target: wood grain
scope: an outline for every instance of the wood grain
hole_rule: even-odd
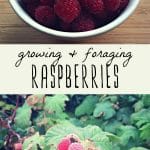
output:
[[[150,0],[141,0],[140,4],[136,11],[128,20],[117,28],[112,31],[105,34],[90,38],[82,39],[75,41],[63,41],[59,39],[55,39],[55,38],[40,32],[34,29],[28,25],[23,22],[15,13],[11,7],[8,1],[4,0],[0,0],[0,43],[52,43],[150,43]]]

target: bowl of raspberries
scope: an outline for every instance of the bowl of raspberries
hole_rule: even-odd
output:
[[[9,0],[12,6],[18,15],[27,23],[33,27],[45,33],[59,37],[68,38],[79,38],[92,36],[104,33],[116,27],[125,21],[133,12],[136,8],[140,0]]]

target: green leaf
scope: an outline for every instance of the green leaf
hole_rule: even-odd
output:
[[[102,101],[104,102],[101,102],[97,104],[95,109],[94,112],[94,117],[100,117],[102,114],[105,120],[112,118],[116,113],[115,109],[113,108],[113,104],[111,102],[107,101]]]
[[[58,114],[62,113],[65,109],[65,102],[70,100],[68,98],[66,95],[55,95],[53,96],[47,96],[45,99],[45,103],[44,110],[51,114],[52,113],[58,113]]]
[[[150,109],[142,109],[142,110],[136,113],[133,113],[131,117],[131,121],[136,124],[137,127],[141,127],[143,125],[147,123],[150,123]]]
[[[141,108],[142,110],[144,106],[143,101],[138,101],[138,102],[134,104],[135,113],[136,112],[137,112],[141,110]]]
[[[32,110],[31,112],[31,107],[30,107],[25,103],[22,107],[18,108],[16,112],[15,123],[15,124],[17,127],[18,128],[25,129],[29,127],[30,127],[31,123],[30,117],[31,119],[31,114]]]
[[[147,125],[142,126],[142,128],[140,128],[141,133],[140,136],[143,140],[147,140],[150,141],[150,123],[145,124]]]
[[[38,150],[39,148],[42,149],[44,148],[44,137],[39,135],[39,133],[37,133],[25,139],[24,143],[23,144],[23,150]]]
[[[124,108],[120,108],[117,112],[117,116],[116,116],[118,121],[122,122],[124,124],[130,124],[130,117],[132,113],[132,111],[130,107],[122,107]]]
[[[125,146],[125,145],[129,144],[130,140],[132,141],[136,141],[139,137],[139,133],[137,129],[135,127],[131,126],[120,126],[117,130],[117,134],[120,138],[121,140],[121,144]]]
[[[15,109],[15,106],[4,102],[0,100],[0,109],[2,109],[4,111],[8,110],[9,111]]]
[[[118,127],[122,125],[121,122],[120,122],[116,120],[111,120],[108,122],[104,123],[104,127],[105,131],[112,133],[116,133],[116,131],[118,128]]]
[[[93,112],[95,108],[95,106],[99,99],[99,96],[87,96],[80,105],[76,108],[75,113],[76,116],[79,117],[83,115],[91,115]]]
[[[143,103],[145,107],[150,107],[150,95],[143,95],[142,100]]]

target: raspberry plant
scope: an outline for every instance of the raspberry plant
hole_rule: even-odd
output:
[[[107,150],[146,150],[150,149],[150,95],[25,95],[0,95],[0,149],[3,150],[31,150],[69,150]]]

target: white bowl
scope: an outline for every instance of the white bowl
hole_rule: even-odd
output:
[[[22,7],[20,4],[20,1],[22,0],[9,0],[13,8],[20,17],[27,23],[38,30],[48,34],[53,35],[58,37],[67,38],[73,38],[71,39],[80,38],[94,36],[100,34],[102,34],[111,30],[115,28],[125,21],[134,11],[138,5],[140,1],[141,0],[130,0],[130,1],[126,9],[122,12],[120,16],[118,16],[115,20],[104,26],[90,31],[82,32],[67,32],[59,31],[45,27],[46,26],[41,25],[35,21],[35,20],[30,17]]]

